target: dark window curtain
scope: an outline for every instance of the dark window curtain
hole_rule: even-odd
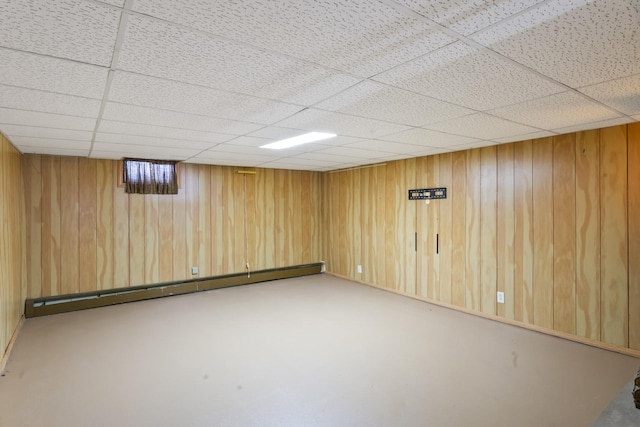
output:
[[[124,174],[125,190],[127,193],[148,194],[178,194],[176,162],[150,160],[124,159]]]

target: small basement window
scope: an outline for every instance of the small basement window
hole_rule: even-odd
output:
[[[177,162],[173,161],[133,159],[123,159],[123,172],[122,177],[126,193],[147,194],[178,194],[178,179]]]

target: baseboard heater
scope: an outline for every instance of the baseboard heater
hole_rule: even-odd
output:
[[[317,274],[324,272],[324,262],[317,263],[254,271],[249,275],[245,272],[188,280],[161,283],[157,284],[114,289],[31,299],[27,299],[25,303],[25,317],[30,318],[125,303],[204,291],[295,277]]]

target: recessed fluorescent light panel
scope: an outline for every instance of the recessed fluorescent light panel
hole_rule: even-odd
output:
[[[334,137],[337,135],[331,133],[313,132],[309,133],[303,134],[298,136],[278,141],[268,144],[259,147],[261,148],[278,149],[282,149],[289,148],[295,146],[318,141]]]

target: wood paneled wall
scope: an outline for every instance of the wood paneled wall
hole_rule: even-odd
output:
[[[497,316],[618,346],[640,350],[640,123],[388,163],[383,165],[323,175],[323,244],[328,271],[367,283]],[[449,197],[429,203],[407,200],[407,189],[446,186]],[[505,304],[497,304],[496,291],[505,292]],[[362,265],[362,274],[357,273],[356,265]]]
[[[0,136],[0,360],[3,356],[22,315],[26,293],[26,253],[25,230],[25,203],[21,155],[1,133]]]
[[[117,161],[25,155],[24,160],[27,212],[28,266],[28,297],[36,297],[83,292],[217,275],[245,271],[248,261],[251,271],[320,261],[320,173],[299,171],[258,169],[256,175],[239,175],[233,167],[185,164],[181,168],[182,187],[177,195],[130,195],[117,186]],[[190,275],[192,266],[200,268],[197,276]]]

